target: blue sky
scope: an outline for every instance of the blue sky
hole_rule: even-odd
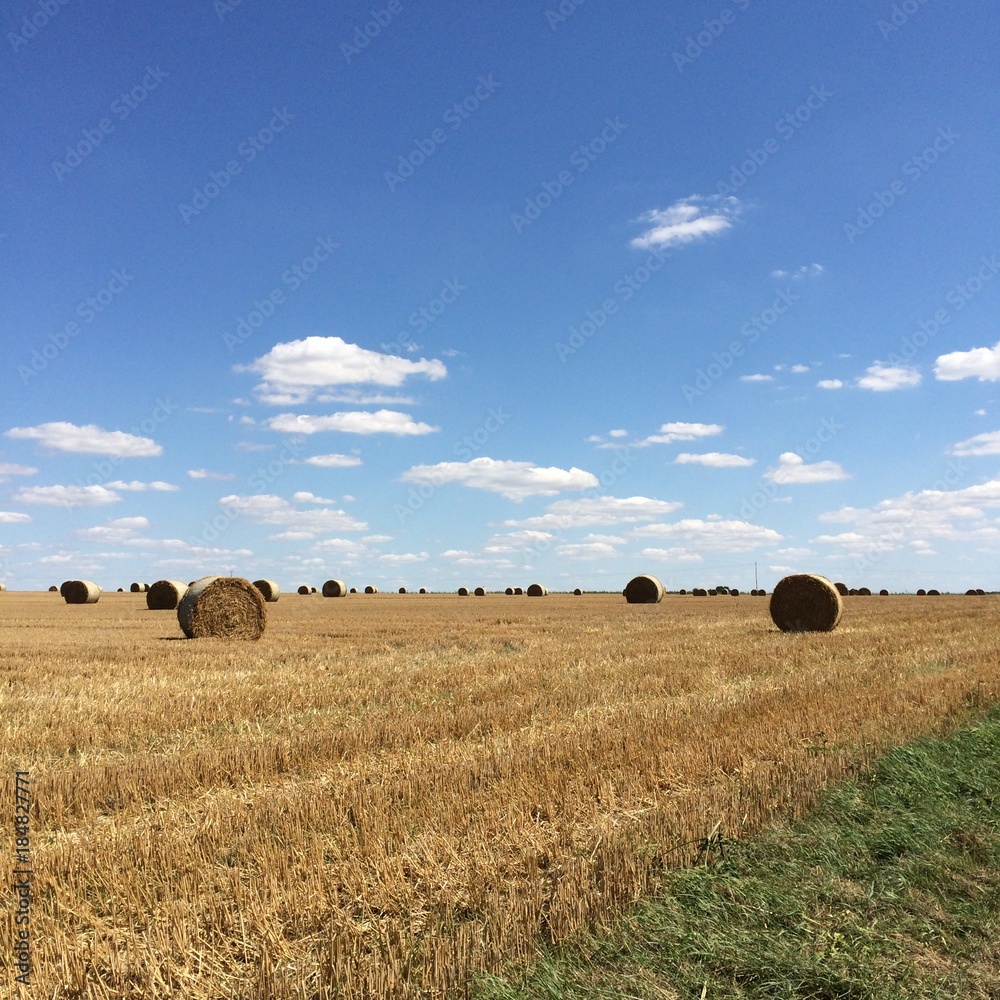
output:
[[[722,583],[744,589],[804,570],[870,588],[1000,589],[1000,355],[995,37],[1000,15],[989,3],[846,2],[821,8],[754,0],[685,4],[572,2],[280,5],[254,0],[188,1],[162,7],[38,0],[7,5],[2,16],[0,270],[5,358],[0,419],[0,576],[11,589],[36,589],[80,576],[105,586],[231,571],[291,587],[335,577],[384,589],[526,586],[619,590],[635,573],[656,573],[671,590]]]

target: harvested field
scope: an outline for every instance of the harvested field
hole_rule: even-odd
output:
[[[668,595],[657,605],[628,605],[617,595],[550,594],[548,601],[511,602],[501,593],[468,603],[450,594],[345,602],[331,618],[328,602],[280,602],[269,607],[268,631],[255,643],[184,642],[175,616],[150,615],[130,594],[107,593],[84,612],[42,594],[5,594],[0,632],[6,726],[0,738],[5,773],[29,770],[36,809],[32,821],[34,983],[18,994],[10,962],[0,968],[0,985],[13,997],[154,996],[276,998],[337,996],[438,997],[475,970],[535,956],[540,938],[563,941],[589,922],[604,920],[648,889],[662,866],[688,862],[717,823],[729,838],[750,832],[775,814],[798,815],[823,783],[850,772],[881,748],[929,732],[1000,696],[1000,621],[993,598],[887,596],[878,602],[851,602],[833,633],[782,633],[771,623],[766,602],[698,601]],[[13,824],[0,826],[0,851],[13,858]],[[2,915],[6,940],[14,939],[10,898]]]

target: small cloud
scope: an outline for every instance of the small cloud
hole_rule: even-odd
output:
[[[428,466],[416,466],[406,471],[401,477],[401,481],[439,486],[450,482],[498,493],[507,498],[518,501],[532,495],[551,496],[566,490],[581,490],[600,486],[597,478],[592,474],[574,467],[568,470],[553,467],[541,468],[529,462],[496,460],[488,457],[480,457],[467,462],[444,462]]]
[[[1000,431],[979,434],[958,443],[950,449],[950,453],[957,456],[987,456],[1000,454]]]
[[[295,502],[305,503],[332,504],[336,502],[335,500],[319,497],[310,492],[304,491],[298,491],[293,494],[292,499]]]
[[[805,373],[810,370],[809,366],[802,364],[796,364],[791,366],[790,371],[794,373]]]
[[[771,272],[771,277],[777,279],[785,279],[800,280],[811,277],[817,277],[824,272],[824,267],[818,263],[814,263],[791,270],[778,269]]]
[[[111,481],[105,485],[110,489],[126,491],[143,492],[149,491],[158,492],[166,492],[179,491],[181,487],[161,481],[143,482],[137,481]]]
[[[754,374],[743,375],[739,376],[739,380],[744,382],[753,383],[771,382],[774,381],[774,377],[767,374],[756,373]]]
[[[678,201],[664,209],[651,210],[640,217],[639,221],[652,225],[647,231],[631,241],[631,246],[641,249],[681,245],[723,232],[732,227],[732,220],[739,215],[742,207],[738,199],[733,197],[691,195]]]
[[[291,434],[308,434],[335,431],[346,433],[363,434],[385,433],[400,436],[422,435],[436,432],[441,428],[414,421],[410,415],[402,412],[382,409],[374,412],[362,411],[351,411],[337,412],[328,416],[316,416],[286,413],[269,419],[266,424],[270,429]]]
[[[842,388],[844,384],[840,379],[824,379],[817,382],[817,387],[828,390],[834,390]]]
[[[215,472],[207,469],[194,469],[186,471],[189,478],[199,480],[230,481],[236,478],[235,474]]]
[[[613,429],[609,431],[609,436],[613,438],[618,438],[627,437],[628,433],[627,429]]]
[[[121,497],[116,493],[102,486],[74,486],[55,485],[44,487],[23,487],[12,497],[17,503],[70,507],[99,506],[120,501]]]
[[[7,524],[20,524],[29,523],[33,520],[28,514],[16,512],[0,511],[0,523]]]
[[[991,348],[977,348],[966,351],[958,351],[939,356],[935,363],[935,376],[937,380],[954,381],[970,378],[977,378],[980,382],[1000,380],[1000,342]]]
[[[678,454],[674,461],[675,464],[696,464],[718,468],[724,468],[747,467],[755,464],[755,460],[736,455],[716,452],[700,453],[701,454],[683,453]]]
[[[14,463],[4,463],[0,462],[0,482],[4,482],[10,476],[28,476],[37,474],[38,470],[37,468]]]
[[[974,415],[979,416],[987,416],[987,411],[981,408],[974,411]]]
[[[638,443],[639,447],[651,444],[667,444],[679,441],[692,441],[704,437],[720,434],[724,429],[724,425],[687,422],[669,422],[662,425],[658,433],[648,437]]]
[[[899,365],[887,365],[880,362],[876,362],[867,369],[866,375],[858,379],[858,387],[874,391],[883,392],[915,387],[919,385],[922,379],[920,374],[913,366]]]
[[[304,459],[304,464],[312,465],[325,468],[342,468],[359,466],[363,463],[359,457],[345,454],[330,453],[330,454],[317,455]]]
[[[778,484],[796,484],[826,482],[846,479],[851,477],[837,462],[825,461],[807,465],[802,457],[792,451],[780,454],[778,467],[765,473],[763,479]]]
[[[154,440],[119,431],[107,431],[95,425],[76,425],[66,422],[51,422],[32,427],[16,427],[6,431],[6,436],[15,439],[33,439],[39,441],[42,447],[54,451],[79,454],[95,454],[127,458],[160,456],[163,449]]]

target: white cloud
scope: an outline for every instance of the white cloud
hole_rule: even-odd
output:
[[[757,373],[753,374],[743,375],[739,376],[739,380],[745,382],[756,383],[769,382],[774,381],[774,377],[768,374]]]
[[[732,520],[685,519],[673,524],[657,524],[640,527],[633,530],[633,535],[640,537],[652,537],[682,541],[706,550],[717,551],[743,552],[779,542],[783,537],[774,530],[744,521]]]
[[[840,379],[824,379],[817,382],[817,387],[828,390],[834,390],[842,388],[844,384]]]
[[[977,348],[966,351],[957,351],[939,356],[935,363],[935,378],[944,381],[953,381],[976,377],[980,381],[1000,381],[1000,342],[992,348]]]
[[[1000,454],[1000,431],[980,433],[956,444],[950,449],[950,453],[957,456],[984,456]]]
[[[27,476],[37,474],[38,470],[37,468],[14,463],[6,463],[0,462],[0,482],[4,482],[10,476]]]
[[[524,530],[495,535],[489,539],[484,547],[485,552],[494,555],[528,551],[538,546],[544,546],[555,537],[552,533],[546,531],[526,529]]]
[[[797,374],[804,373],[808,372],[810,370],[809,366],[802,364],[795,364],[791,366],[790,371]]]
[[[304,491],[298,491],[293,494],[292,499],[293,502],[302,503],[328,504],[336,503],[336,501],[319,497],[310,492]]]
[[[75,533],[81,538],[111,543],[121,542],[133,538],[138,530],[149,526],[148,518],[141,516],[112,519],[101,525],[79,530]]]
[[[102,486],[74,486],[55,485],[44,487],[23,487],[12,497],[16,502],[52,506],[75,507],[103,505],[120,501],[121,497],[116,493]]]
[[[707,453],[679,453],[674,460],[674,464],[698,464],[718,468],[747,467],[755,464],[755,460],[732,454],[713,452]]]
[[[679,200],[666,208],[651,210],[640,217],[639,222],[652,225],[647,231],[630,242],[632,246],[641,249],[648,249],[652,247],[667,247],[683,244],[725,231],[731,227],[733,219],[739,215],[741,208],[739,200],[734,197],[693,195]]]
[[[672,513],[683,505],[679,502],[669,502],[638,496],[628,498],[600,497],[560,500],[549,505],[546,514],[521,520],[503,521],[504,526],[561,530],[575,528],[634,523],[654,520]]]
[[[0,523],[7,524],[16,524],[29,523],[33,520],[28,514],[16,512],[0,511]]]
[[[418,402],[414,397],[398,394],[376,393],[367,393],[351,390],[347,390],[336,393],[323,393],[316,396],[316,402],[325,403],[348,403],[359,406],[376,405],[414,405]]]
[[[378,556],[379,561],[385,563],[392,565],[403,565],[424,562],[430,558],[429,553],[425,552],[419,553],[383,553]]]
[[[206,479],[214,481],[230,481],[236,478],[234,473],[221,473],[206,469],[192,469],[187,471],[188,477],[198,480]]]
[[[407,413],[383,409],[374,412],[350,411],[338,412],[328,416],[317,416],[289,414],[282,414],[269,419],[266,424],[270,429],[286,433],[308,434],[331,431],[360,434],[388,433],[400,436],[429,434],[441,429],[415,420]]]
[[[578,543],[566,543],[555,547],[555,555],[564,558],[584,560],[607,558],[618,555],[618,551],[610,544],[603,542],[582,542]]]
[[[279,405],[297,405],[310,399],[319,388],[362,383],[398,388],[410,376],[423,375],[435,381],[446,376],[446,367],[442,361],[422,359],[415,361],[366,349],[337,337],[312,336],[301,340],[277,344],[265,355],[246,366],[237,366],[236,371],[248,371],[260,375],[263,381],[254,389],[262,401]]]
[[[628,431],[625,429],[613,429],[609,431],[609,436],[613,438],[620,438],[628,436]]]
[[[467,462],[444,462],[433,465],[415,466],[402,474],[401,481],[439,486],[448,483],[459,483],[470,487],[498,493],[507,498],[518,501],[532,495],[551,496],[565,490],[579,490],[597,487],[600,483],[593,474],[577,468],[566,470],[553,467],[541,468],[529,462],[497,460],[487,457],[480,457]]]
[[[679,441],[690,441],[722,433],[724,426],[720,424],[712,424],[685,422],[669,422],[661,425],[658,433],[636,443],[640,446],[651,444],[667,444]]]
[[[126,481],[112,481],[105,484],[109,489],[140,492],[151,491],[160,492],[179,491],[181,487],[161,481],[144,482],[136,481],[124,482]]]
[[[818,263],[814,263],[809,265],[804,265],[792,271],[780,269],[772,271],[770,277],[777,279],[803,279],[809,277],[817,277],[824,272],[824,267]]]
[[[780,484],[790,484],[815,483],[847,479],[851,476],[835,461],[823,461],[807,465],[802,457],[792,452],[780,454],[778,467],[767,471],[762,478],[768,481]]]
[[[880,362],[876,362],[866,370],[866,375],[858,379],[858,386],[865,389],[882,392],[915,387],[921,383],[922,377],[918,371],[911,366],[901,365],[887,365]]]
[[[312,456],[304,460],[305,464],[326,468],[342,468],[359,466],[363,463],[359,457],[345,454],[330,453],[321,455]]]
[[[316,509],[298,510],[288,501],[276,495],[263,494],[248,496],[228,495],[219,501],[220,505],[231,509],[255,522],[305,533],[301,537],[308,537],[327,532],[366,531],[368,526],[342,510],[324,507]]]
[[[80,454],[96,454],[120,457],[148,457],[161,455],[163,450],[153,439],[142,437],[119,431],[106,431],[95,425],[78,426],[67,422],[49,422],[34,427],[12,428],[6,432],[6,436],[15,439],[36,439],[45,449]]]
[[[668,548],[646,548],[641,550],[639,554],[644,558],[676,563],[688,563],[693,564],[702,562],[703,558],[700,554],[684,547],[672,547]]]

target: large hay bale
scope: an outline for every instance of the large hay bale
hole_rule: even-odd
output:
[[[146,594],[147,609],[152,610],[175,610],[190,586],[181,581],[173,580],[160,580],[152,584]]]
[[[539,584],[535,583],[530,585],[527,589],[527,596],[535,597],[548,596],[548,589]]]
[[[630,580],[626,586],[623,594],[628,604],[647,604],[658,603],[662,600],[665,591],[663,585],[659,579],[651,575],[639,575]]]
[[[280,594],[280,587],[276,582],[271,580],[262,579],[253,582],[253,586],[259,591],[264,599],[266,603],[273,603],[278,601]]]
[[[476,587],[474,591],[474,596],[480,597],[486,596],[487,591],[482,587]]]
[[[836,586],[825,577],[817,574],[795,574],[783,578],[775,587],[770,602],[770,615],[775,624],[783,631],[830,631],[839,623],[843,608],[842,598]]]
[[[461,597],[469,596],[469,592],[468,588],[464,587],[460,587],[457,591],[458,596],[463,596]]]
[[[841,596],[847,596],[849,592],[847,585],[841,582],[837,582],[833,584]]]
[[[378,588],[372,585],[365,586],[364,594],[377,594],[380,592]]]
[[[100,587],[92,581],[71,580],[65,582],[61,585],[60,592],[67,604],[93,604],[97,603],[102,592]]]
[[[243,578],[211,576],[199,580],[187,590],[177,608],[178,622],[187,638],[221,638],[247,640],[258,640],[263,633],[266,625],[266,607],[264,597],[256,587]]]
[[[322,589],[322,596],[328,598],[332,598],[345,596],[348,591],[345,582],[341,580],[330,579],[324,582]]]
[[[8,589],[5,583],[0,582],[0,592],[4,592]]]

